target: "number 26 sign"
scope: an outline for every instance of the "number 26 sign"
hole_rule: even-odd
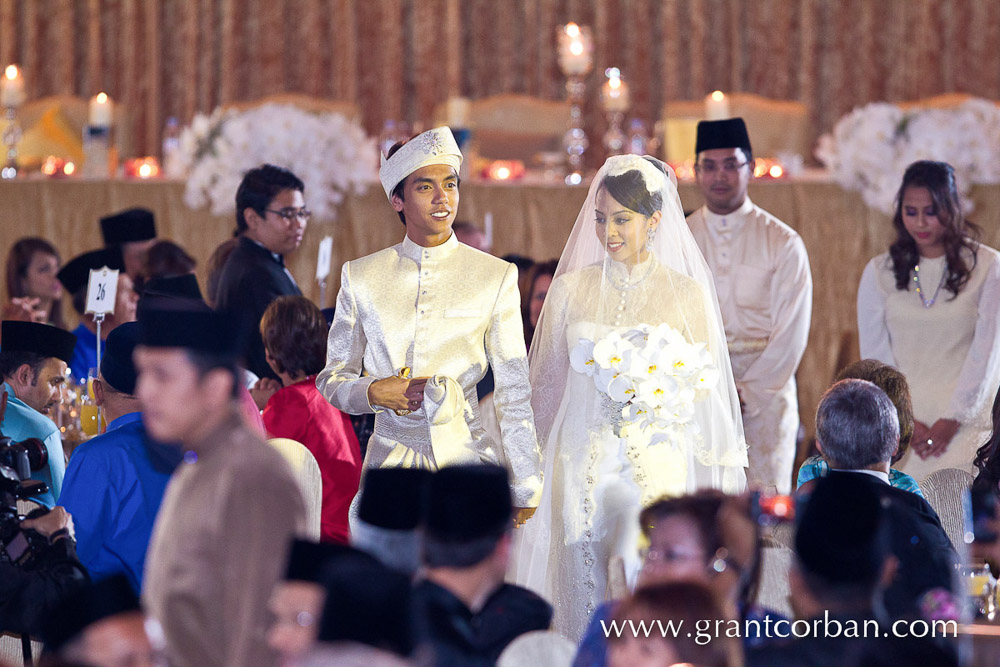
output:
[[[110,269],[106,266],[99,269],[91,269],[89,278],[85,313],[99,315],[114,314],[119,271]]]

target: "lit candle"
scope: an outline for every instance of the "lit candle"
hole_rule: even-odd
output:
[[[468,98],[460,97],[453,97],[448,99],[446,104],[447,118],[447,123],[451,128],[458,129],[468,128],[471,107],[471,103]]]
[[[558,34],[558,57],[559,65],[564,74],[568,76],[582,76],[587,74],[592,66],[592,41],[589,28],[580,28],[576,23],[568,23]]]
[[[629,107],[629,90],[627,84],[622,80],[620,69],[613,67],[607,69],[605,73],[607,78],[602,87],[601,98],[605,111],[610,112],[619,112],[623,113],[627,111]]]
[[[112,118],[112,109],[113,105],[112,101],[106,93],[102,92],[91,98],[89,106],[89,125],[93,127],[110,127]]]
[[[722,91],[716,90],[705,98],[705,119],[711,121],[731,118],[728,99]]]
[[[6,67],[3,75],[0,79],[0,106],[7,108],[18,107],[24,102],[25,94],[24,79],[19,68],[15,65],[11,64]]]

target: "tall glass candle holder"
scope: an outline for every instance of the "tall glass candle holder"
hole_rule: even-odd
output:
[[[563,138],[563,145],[568,157],[569,172],[566,177],[567,184],[578,184],[582,182],[583,156],[589,145],[584,126],[582,105],[586,89],[585,78],[593,67],[593,43],[590,27],[581,27],[574,23],[568,23],[557,30],[558,50],[558,60],[561,71],[567,78],[566,87],[568,100],[571,106],[569,127]]]
[[[614,66],[605,70],[606,80],[601,89],[601,103],[608,120],[608,127],[603,139],[603,143],[608,155],[619,155],[626,152],[627,137],[622,127],[624,119],[624,115],[628,110],[630,104],[628,87],[622,77],[620,70]]]

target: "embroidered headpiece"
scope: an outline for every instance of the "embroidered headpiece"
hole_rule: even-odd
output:
[[[452,166],[457,172],[461,165],[463,156],[451,131],[446,125],[426,131],[413,138],[397,150],[390,158],[382,157],[379,175],[386,196],[391,199],[392,190],[409,175],[421,167],[437,164]]]

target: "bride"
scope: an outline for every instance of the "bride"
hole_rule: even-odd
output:
[[[596,605],[605,598],[609,559],[622,556],[630,584],[639,568],[637,515],[642,506],[664,495],[681,495],[707,486],[735,494],[745,488],[746,447],[725,337],[710,271],[686,225],[672,170],[655,158],[630,155],[610,157],[596,176],[564,250],[538,322],[529,357],[533,407],[544,459],[545,487],[537,514],[518,533],[512,577],[553,602],[556,629],[573,640],[579,639]]]

